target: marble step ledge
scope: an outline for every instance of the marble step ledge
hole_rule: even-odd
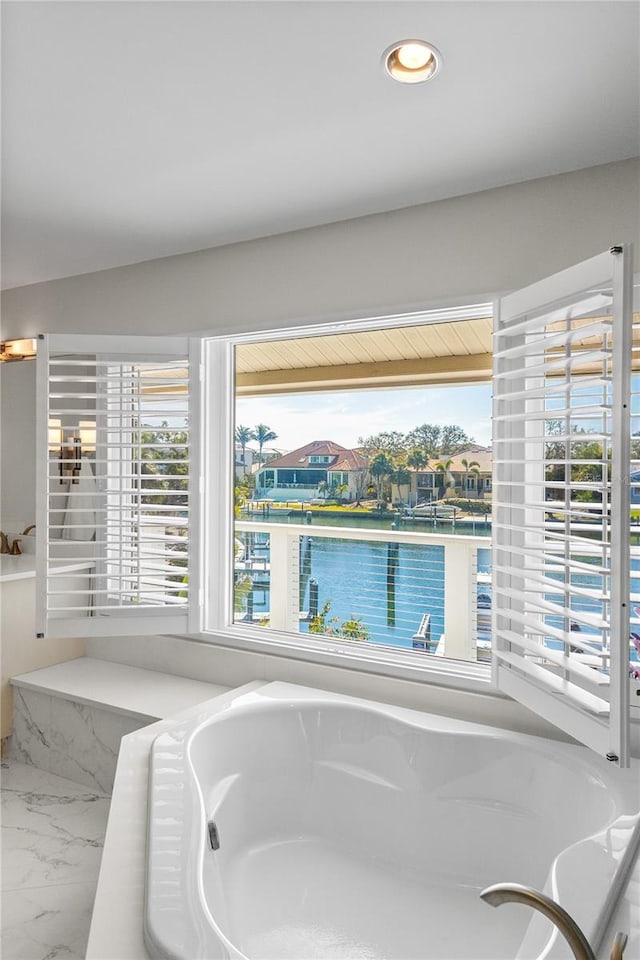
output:
[[[113,787],[121,738],[155,721],[152,716],[146,721],[16,686],[14,694],[13,734],[9,740],[8,757],[26,763],[95,790],[111,794]]]
[[[121,739],[146,726],[226,692],[227,687],[87,657],[82,657],[15,677],[11,681],[14,690],[13,733],[8,746],[8,756],[98,791],[112,793]]]

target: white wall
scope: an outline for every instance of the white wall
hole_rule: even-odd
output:
[[[41,332],[149,333],[224,332],[292,325],[337,317],[377,315],[444,303],[486,300],[498,292],[516,288],[622,242],[636,240],[636,261],[640,270],[640,160],[629,160],[392,212],[180,256],[4,291],[2,295],[3,337],[32,336]],[[35,512],[34,467],[34,364],[3,365],[1,523],[32,522]]]
[[[4,335],[29,336],[40,332],[165,333],[262,329],[333,317],[376,315],[453,301],[485,300],[494,293],[520,287],[616,244],[638,238],[640,195],[640,162],[631,160],[510,186],[397,211],[199,252],[6,291],[2,297]]]
[[[32,336],[40,332],[171,333],[265,329],[337,317],[377,315],[444,303],[487,300],[495,293],[522,286],[621,242],[636,240],[636,261],[640,270],[640,160],[629,160],[396,211],[258,240],[5,291],[2,295],[3,337]],[[2,498],[0,518],[22,518],[31,523],[34,515],[34,420],[33,365],[15,364],[6,372],[2,406]]]
[[[4,337],[32,336],[40,332],[186,333],[257,330],[340,317],[380,315],[448,303],[461,303],[491,299],[493,294],[522,286],[618,243],[636,240],[636,262],[640,270],[639,216],[640,202],[640,161],[626,161],[402,210],[254,241],[6,291],[1,298]],[[27,385],[34,369],[18,363],[11,369],[22,382],[15,386],[10,372],[2,402],[3,516],[8,512],[30,519],[34,512],[33,470],[34,390]],[[286,678],[355,692],[372,689],[371,679],[356,673],[315,668],[282,659],[251,655],[250,676],[286,674]],[[515,703],[479,709],[480,697],[467,710],[477,720],[487,714],[508,724],[528,728],[531,716]],[[426,706],[444,711],[465,712],[469,695],[435,691]],[[410,688],[395,680],[373,696],[424,705],[424,689],[407,693]],[[204,650],[221,682],[232,683],[235,663],[213,663],[214,651]],[[109,641],[101,641],[92,652],[107,658]],[[19,460],[13,462],[15,444],[21,444]],[[180,673],[193,668],[181,659]],[[172,666],[157,662],[155,670]],[[121,648],[110,655],[122,658]]]
[[[0,363],[1,462],[0,471],[0,529],[14,533],[20,532],[35,521],[35,361]]]

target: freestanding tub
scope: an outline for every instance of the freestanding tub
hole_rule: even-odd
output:
[[[569,910],[593,944],[602,936],[634,847],[640,801],[638,765],[621,772],[582,748],[282,683],[269,683],[242,693],[202,721],[182,724],[155,740],[151,757],[145,938],[152,957],[191,960],[226,958],[387,958],[458,958],[468,960],[566,957],[566,945],[547,921],[522,905],[508,904],[495,911],[480,900],[479,892],[489,884],[511,880],[542,889]]]

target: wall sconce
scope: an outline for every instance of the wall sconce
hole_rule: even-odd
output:
[[[49,452],[57,450],[62,446],[63,438],[62,424],[61,419],[55,418],[50,418],[48,425],[48,442]]]
[[[96,425],[94,421],[80,421],[78,432],[83,452],[95,452],[96,446]]]
[[[78,483],[81,469],[82,453],[81,441],[79,436],[73,435],[69,441],[62,443],[59,453],[59,465],[60,483],[70,480],[74,484]]]
[[[36,354],[36,347],[37,341],[34,339],[17,339],[0,342],[0,362],[30,359],[34,358]]]
[[[60,484],[69,481],[74,484],[78,484],[81,471],[83,453],[96,451],[96,424],[92,421],[80,421],[77,429],[68,440],[64,442],[64,433],[60,419],[49,419],[49,445],[58,447]]]

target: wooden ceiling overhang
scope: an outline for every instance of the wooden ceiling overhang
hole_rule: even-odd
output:
[[[244,397],[390,387],[465,384],[491,381],[492,374],[492,317],[334,334],[240,343],[235,346],[236,394]],[[634,315],[632,350],[632,370],[640,373],[640,315]],[[602,338],[589,336],[585,330],[585,336],[574,339],[574,347],[587,353],[602,346]],[[600,367],[585,359],[584,365],[573,363],[573,375],[594,375]],[[592,317],[571,320],[575,329],[594,321]],[[551,334],[561,329],[562,324],[554,321],[547,330]],[[562,348],[551,346],[545,350],[546,355],[562,352]],[[184,390],[184,384],[164,390]]]
[[[367,389],[382,387],[470,383],[490,380],[492,371],[491,341],[492,337],[492,317],[486,317],[452,322],[380,329],[367,331],[242,344],[236,346],[236,392],[240,397],[349,389]]]

